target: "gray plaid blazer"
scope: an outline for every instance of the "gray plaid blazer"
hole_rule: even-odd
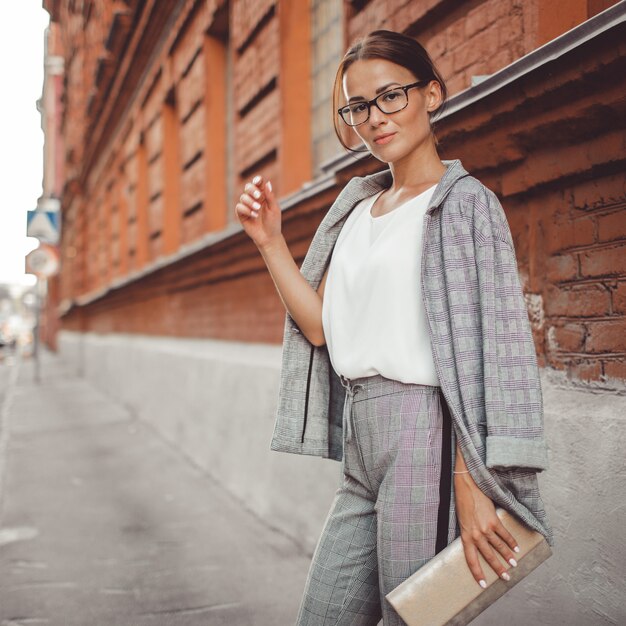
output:
[[[496,195],[464,169],[459,159],[442,161],[447,168],[433,194],[424,219],[421,272],[422,288],[434,358],[443,395],[452,415],[457,439],[469,471],[480,489],[498,505],[512,513],[545,536],[550,546],[554,544],[553,534],[538,490],[537,473],[548,468],[547,448],[544,436],[542,392],[534,342],[519,276],[513,241],[506,215]],[[304,335],[288,312],[284,324],[282,362],[275,426],[270,444],[271,450],[343,460],[342,420],[345,390],[331,364],[326,345],[314,346]],[[337,197],[317,229],[300,269],[309,284],[317,290],[332,254],[332,250],[346,218],[359,201],[391,185],[392,173],[387,169],[370,175],[352,178]]]

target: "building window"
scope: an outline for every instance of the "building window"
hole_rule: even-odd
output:
[[[335,0],[311,0],[311,16],[312,90],[312,134],[313,166],[317,176],[321,171],[321,164],[337,155],[342,148],[334,133],[332,118],[332,90],[336,72],[340,61],[344,53],[342,3]]]

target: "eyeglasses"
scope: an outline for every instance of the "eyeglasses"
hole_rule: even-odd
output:
[[[429,80],[422,80],[410,84],[387,91],[368,101],[357,101],[338,109],[338,112],[345,123],[350,126],[356,126],[365,122],[369,119],[371,106],[376,105],[379,110],[386,114],[391,114],[400,111],[408,105],[408,96],[407,91],[411,88],[426,84],[430,82]]]

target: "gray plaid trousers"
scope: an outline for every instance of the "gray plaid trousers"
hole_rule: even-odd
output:
[[[343,413],[344,448],[342,482],[336,493],[314,552],[295,626],[375,626],[382,617],[384,626],[399,626],[405,624],[384,596],[427,562],[460,534],[456,516],[452,475],[456,451],[455,434],[448,408],[439,387],[402,382],[375,375],[351,380],[340,376],[347,393]]]

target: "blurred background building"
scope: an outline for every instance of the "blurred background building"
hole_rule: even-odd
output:
[[[465,168],[499,195],[511,225],[541,366],[573,384],[611,391],[623,388],[626,371],[626,273],[624,41],[624,3],[607,0],[473,0],[463,3],[446,0],[168,0],[43,0],[50,17],[42,111],[46,140],[45,195],[59,199],[62,218],[59,274],[48,281],[46,339],[85,375],[126,403],[203,468],[207,468],[256,511],[293,534],[314,539],[319,529],[303,502],[296,517],[284,478],[292,460],[268,451],[276,397],[285,310],[258,251],[237,222],[233,209],[245,183],[258,173],[272,180],[283,210],[283,231],[296,261],[300,265],[317,225],[349,178],[386,167],[377,160],[345,153],[332,128],[331,90],[337,66],[350,43],[378,27],[404,31],[424,44],[447,82],[451,98],[437,128],[441,158],[460,158]],[[328,492],[307,463],[299,476],[298,495],[305,485],[312,502]]]

